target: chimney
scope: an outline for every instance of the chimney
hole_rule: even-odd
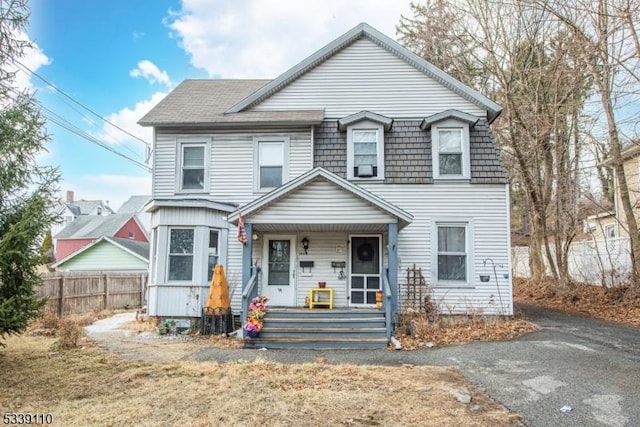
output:
[[[71,203],[74,202],[74,191],[68,191],[70,190],[66,191],[66,201],[67,203]]]

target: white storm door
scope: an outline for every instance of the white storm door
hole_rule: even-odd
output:
[[[269,305],[290,307],[295,305],[295,243],[296,241],[295,236],[265,235],[264,240],[263,255],[262,294],[270,298]]]
[[[350,252],[349,299],[349,305],[353,307],[375,307],[376,303],[376,294],[378,290],[382,289],[381,274],[382,268],[382,257],[381,242],[382,240],[380,235],[368,235],[364,236],[350,236],[351,248]]]

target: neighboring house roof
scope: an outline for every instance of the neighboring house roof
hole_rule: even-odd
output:
[[[622,150],[621,155],[623,161],[636,157],[640,154],[640,141],[636,140]],[[602,164],[607,167],[614,167],[614,158],[607,158]]]
[[[480,93],[472,89],[433,65],[382,33],[365,23],[361,23],[316,52],[275,79],[260,88],[227,110],[227,113],[238,113],[261,102],[312,69],[316,67],[334,55],[361,38],[366,38],[406,62],[464,98],[487,111],[489,122],[493,121],[502,111],[502,107]]]
[[[90,244],[85,246],[59,261],[55,263],[52,267],[57,268],[83,253],[93,248],[102,242],[107,242],[119,248],[144,262],[149,263],[149,243],[130,240],[126,239],[103,236]]]
[[[167,126],[190,125],[224,126],[277,123],[281,125],[289,123],[304,124],[318,124],[324,119],[324,112],[320,110],[286,111],[254,112],[246,112],[235,114],[224,114],[227,109],[269,82],[269,80],[231,80],[210,79],[206,80],[185,80],[172,91],[137,123],[144,126]]]
[[[65,203],[62,205],[67,207],[73,214],[77,216],[84,215],[89,215],[93,212],[99,207],[103,208],[110,214],[116,213],[107,205],[100,200],[77,200],[77,201]]]
[[[129,213],[125,214],[116,214],[105,216],[82,216],[70,223],[53,237],[57,239],[90,238],[97,238],[105,236],[112,236],[116,233],[132,218],[137,221],[134,215]]]
[[[255,200],[247,204],[238,210],[228,216],[228,220],[233,223],[237,222],[241,210],[243,217],[247,217],[273,203],[294,192],[320,177],[334,184],[338,187],[354,195],[363,200],[372,206],[381,210],[398,219],[399,225],[403,226],[413,222],[413,216],[407,212],[366,190],[360,186],[352,183],[322,168],[316,167],[285,184]]]
[[[118,209],[116,213],[121,214],[132,214],[144,211],[144,207],[147,202],[152,198],[148,195],[134,195],[124,202],[122,206]]]

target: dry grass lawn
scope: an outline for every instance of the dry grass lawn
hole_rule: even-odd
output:
[[[9,337],[0,353],[0,408],[7,412],[53,413],[55,425],[74,426],[79,425],[112,426],[132,425],[161,426],[241,426],[258,425],[353,426],[360,425],[377,426],[454,425],[477,426],[509,426],[518,422],[518,417],[509,413],[477,390],[471,388],[472,404],[459,403],[449,392],[438,387],[461,387],[465,385],[462,375],[453,369],[434,367],[377,367],[316,364],[284,365],[258,360],[250,362],[217,363],[173,362],[166,364],[130,361],[93,347],[56,352],[49,350],[56,339],[42,336]]]

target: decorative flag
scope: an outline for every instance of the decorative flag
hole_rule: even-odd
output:
[[[238,241],[242,243],[242,244],[246,244],[247,240],[247,236],[245,227],[241,212],[239,213],[238,222],[238,226],[237,235]]]

